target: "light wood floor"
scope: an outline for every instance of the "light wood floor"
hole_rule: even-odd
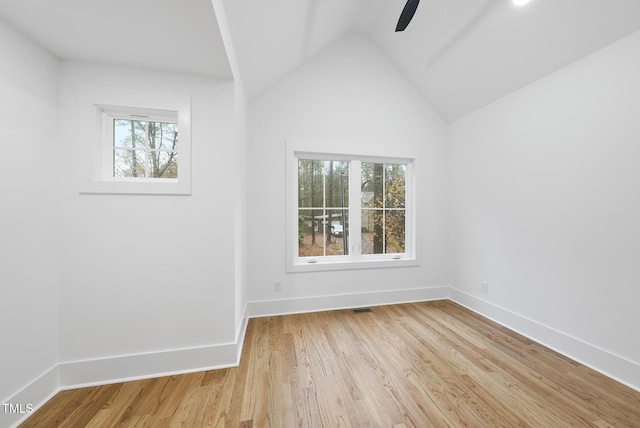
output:
[[[60,392],[28,419],[22,427],[253,427],[484,427],[491,426],[576,427],[640,426],[640,394],[558,354],[448,301],[374,307],[371,313],[355,314],[347,310],[252,319],[249,323],[240,367]]]

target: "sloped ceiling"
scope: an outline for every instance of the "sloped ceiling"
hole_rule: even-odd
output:
[[[395,23],[397,11],[405,0],[384,1],[379,12],[364,30],[422,93],[447,121],[454,121],[623,37],[640,29],[640,0],[533,0],[524,7],[517,7],[509,0],[422,0],[413,21],[404,33],[394,33],[389,30]]]
[[[533,0],[525,7],[515,7],[510,0],[422,0],[413,20],[405,32],[395,33],[394,28],[406,0],[223,0],[241,77],[248,97],[252,99],[317,53],[350,33],[364,34],[376,44],[447,121],[452,122],[633,32],[640,30],[640,0]],[[230,79],[232,75],[211,0],[0,0],[0,15],[60,58],[169,71]]]
[[[524,7],[517,7],[509,0],[422,0],[414,18],[405,32],[394,33],[395,26],[406,0],[274,0],[268,2],[257,0],[228,0],[225,4],[240,70],[248,95],[251,99],[313,55],[349,32],[361,33],[371,38],[445,119],[452,122],[631,33],[640,29],[640,0],[533,0]]]
[[[353,30],[355,23],[362,11],[367,9],[369,0],[229,0],[224,2],[237,59],[245,90],[249,98],[253,98],[276,81],[323,49]]]

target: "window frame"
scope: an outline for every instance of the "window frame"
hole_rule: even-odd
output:
[[[78,127],[78,148],[79,194],[191,195],[191,97],[187,95],[153,92],[138,90],[80,85],[80,111]],[[113,131],[112,126],[113,118],[132,116],[150,116],[144,120],[168,121],[178,124],[179,135],[178,178],[135,177],[113,177]]]
[[[286,227],[287,235],[287,272],[300,272],[414,266],[420,265],[417,235],[418,201],[417,197],[418,169],[419,160],[417,151],[406,148],[400,148],[339,142],[303,140],[287,140],[286,145],[287,157],[286,161],[287,199]],[[298,159],[309,159],[343,161],[349,161],[350,174],[349,187],[349,254],[344,256],[340,255],[309,257],[298,257]],[[362,209],[360,196],[361,162],[406,164],[406,190],[405,213],[406,232],[405,239],[405,253],[395,254],[361,254],[361,215]]]

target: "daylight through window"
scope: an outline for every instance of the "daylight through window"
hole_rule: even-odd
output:
[[[361,214],[361,246],[363,254],[405,253],[406,221],[406,164],[391,164],[363,162],[361,169],[361,203],[362,207]]]
[[[329,160],[300,159],[298,166],[298,228],[299,240],[298,253],[300,257],[315,256],[332,256],[348,254],[349,194],[348,195],[349,162]]]
[[[414,198],[413,181],[415,157],[367,156],[292,151],[290,156],[293,211],[290,217],[290,270],[345,269],[352,267],[372,267],[383,266],[402,261],[396,265],[417,265],[415,253]]]
[[[173,178],[178,178],[178,124],[168,122],[113,118],[113,177]]]
[[[81,118],[77,127],[79,194],[166,195],[191,195],[191,95],[170,92],[159,92],[126,88],[83,85],[79,87],[78,113]]]

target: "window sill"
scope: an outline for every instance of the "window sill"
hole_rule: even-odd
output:
[[[191,188],[190,183],[181,182],[175,179],[140,179],[136,180],[103,180],[85,181],[81,186],[79,194],[125,194],[148,195],[191,195]]]
[[[288,265],[287,272],[308,272],[331,271],[348,270],[365,269],[388,268],[411,267],[420,265],[420,262],[414,258],[402,258],[400,259],[392,259],[360,260],[326,261],[326,260],[315,262],[302,261]]]

